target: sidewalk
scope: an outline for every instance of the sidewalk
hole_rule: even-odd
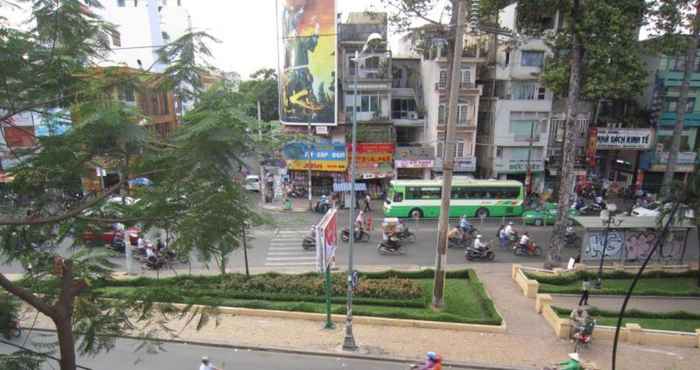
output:
[[[376,356],[385,356],[418,360],[427,351],[437,351],[448,361],[464,363],[496,365],[523,368],[538,368],[565,359],[574,346],[570,342],[557,339],[542,317],[535,312],[533,300],[525,298],[512,281],[510,264],[470,264],[477,272],[507,324],[507,333],[486,333],[360,324],[353,324],[356,342],[361,346],[361,353]],[[212,323],[197,331],[194,324],[185,325],[187,319],[173,320],[168,324],[177,332],[181,330],[178,340],[218,344],[339,353],[344,334],[344,323],[338,322],[335,330],[323,330],[322,323],[300,319],[222,315],[218,327]],[[700,350],[690,348],[637,346],[621,343],[618,352],[618,369],[697,369],[696,365],[700,360]],[[596,340],[589,350],[584,350],[581,355],[584,360],[593,361],[603,369],[610,369],[611,341]],[[38,328],[53,329],[52,322],[42,317],[38,322]],[[23,324],[30,325],[34,315],[30,315]],[[458,269],[466,266],[451,266]]]

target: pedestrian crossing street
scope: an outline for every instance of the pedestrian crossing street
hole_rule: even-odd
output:
[[[314,250],[307,251],[302,248],[302,241],[304,236],[308,234],[310,228],[281,229],[275,230],[266,255],[265,266],[274,267],[312,267],[316,265],[316,254]]]

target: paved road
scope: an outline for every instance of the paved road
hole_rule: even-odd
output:
[[[408,364],[380,361],[373,361],[336,357],[290,354],[278,352],[256,351],[244,349],[236,349],[185,344],[165,343],[159,352],[152,354],[147,354],[142,351],[136,352],[137,347],[141,342],[125,339],[119,339],[115,348],[111,351],[92,358],[88,357],[79,358],[79,365],[93,369],[128,370],[132,369],[157,370],[191,370],[198,369],[201,356],[205,355],[209,357],[215,365],[223,370],[231,369],[240,370],[248,369],[263,370],[329,370],[333,369],[352,370],[403,370],[408,369]],[[32,340],[36,343],[46,343],[54,340],[54,336],[42,336],[34,335],[27,345],[32,346]],[[0,353],[12,352],[13,348],[5,344],[0,343]],[[56,362],[46,364],[45,369],[56,369]],[[13,341],[21,344],[25,337]]]

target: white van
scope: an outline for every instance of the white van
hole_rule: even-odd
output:
[[[244,186],[246,190],[253,191],[259,191],[260,189],[260,179],[258,175],[248,175],[246,177]]]

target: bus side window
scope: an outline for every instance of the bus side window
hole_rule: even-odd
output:
[[[403,198],[403,194],[399,192],[397,192],[394,196],[394,197],[393,201],[397,203],[400,202],[402,202]]]

